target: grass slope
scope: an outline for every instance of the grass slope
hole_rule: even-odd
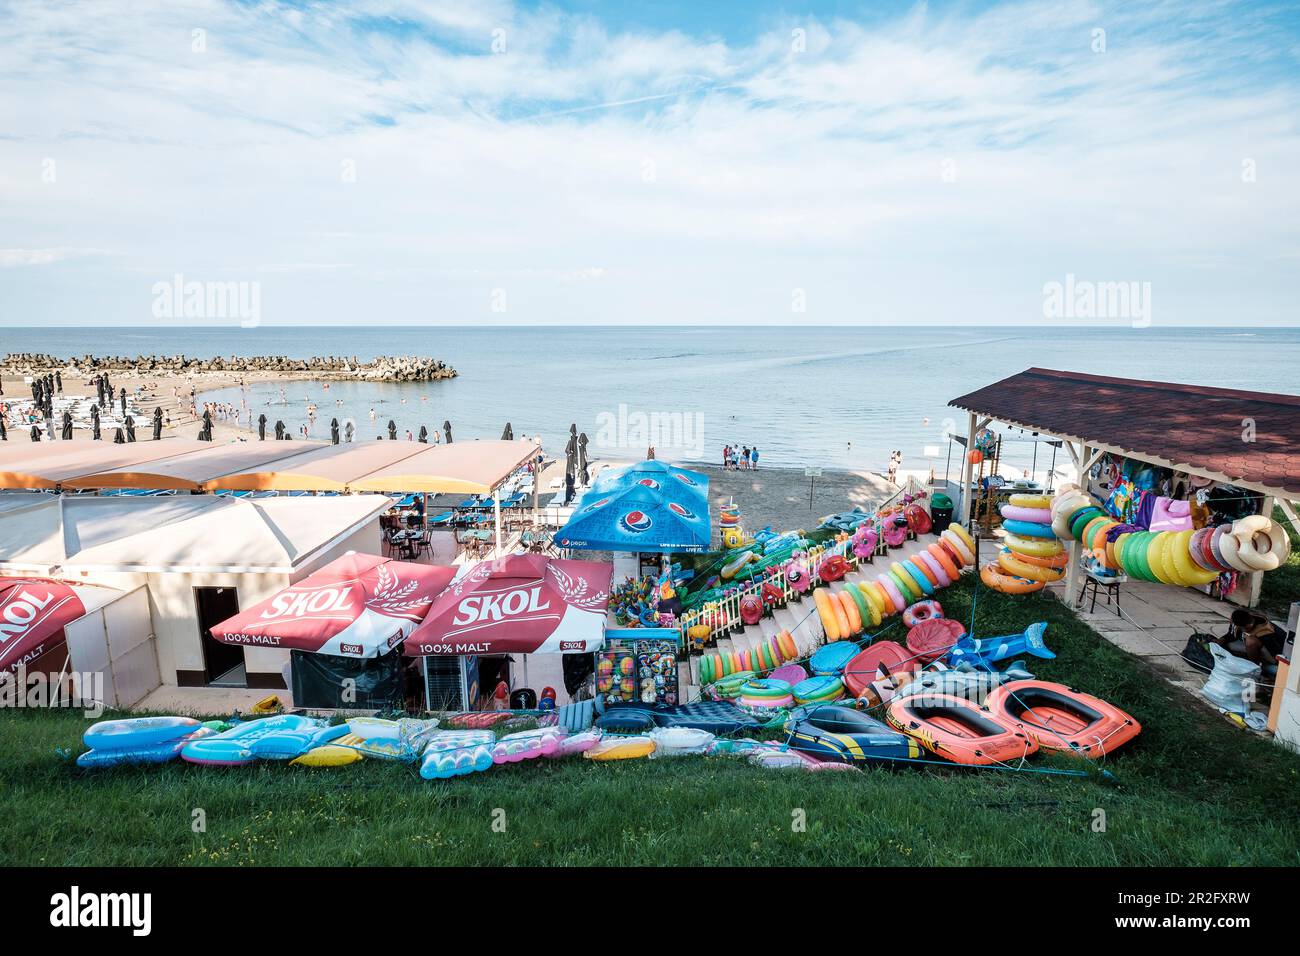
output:
[[[78,752],[86,720],[76,713],[10,712],[0,715],[0,817],[7,822],[0,857],[7,864],[139,865],[589,864],[842,865],[1195,865],[1300,864],[1300,758],[1225,722],[1099,637],[1055,601],[1007,597],[979,589],[977,631],[984,635],[1010,633],[1039,618],[1050,622],[1046,637],[1059,659],[1034,663],[1039,677],[1063,681],[1103,697],[1133,713],[1145,727],[1140,738],[1106,762],[1116,780],[938,768],[872,768],[861,774],[763,770],[726,757],[604,763],[535,761],[436,784],[422,781],[406,766],[375,762],[319,771],[264,764],[226,770],[180,764],[84,773],[54,751]],[[949,614],[969,620],[974,583],[968,580],[941,595]],[[1069,759],[1034,757],[1031,767],[1078,767]],[[206,832],[194,833],[191,823],[196,808],[206,815]],[[1100,811],[1106,816],[1104,832],[1093,830]]]

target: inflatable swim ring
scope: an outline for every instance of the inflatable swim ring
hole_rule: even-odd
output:
[[[93,750],[128,750],[170,742],[194,732],[201,727],[200,721],[191,717],[175,716],[151,716],[102,721],[92,724],[83,734],[83,744]]]
[[[1020,556],[1005,548],[999,551],[997,558],[998,566],[1007,573],[1020,578],[1047,583],[1059,580],[1066,574],[1063,569],[1045,567],[1020,560]]]
[[[811,677],[807,680],[795,685],[792,689],[793,696],[799,704],[819,703],[828,702],[838,699],[843,694],[844,686],[839,677],[828,675]]]
[[[1025,594],[1035,592],[1045,587],[1046,582],[1017,577],[1002,571],[996,563],[988,563],[981,569],[980,574],[981,581],[990,589],[1007,594]]]
[[[824,645],[813,653],[809,660],[809,668],[814,676],[839,675],[845,667],[859,652],[858,646],[851,642],[840,642]]]
[[[819,588],[814,590],[813,594],[818,614],[828,641],[838,641],[843,635],[840,630],[838,615],[832,607],[830,599],[823,589]]]
[[[892,610],[887,613],[902,613],[906,608],[908,604],[900,587],[890,575],[882,574],[877,577],[875,584],[886,594]]]
[[[907,608],[903,616],[903,621],[908,628],[912,628],[923,621],[944,616],[942,606],[936,600],[926,600],[917,603]]]

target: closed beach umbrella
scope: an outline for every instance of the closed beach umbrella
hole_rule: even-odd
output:
[[[336,445],[340,443],[340,427],[337,418],[333,418],[331,421],[331,442]]]
[[[62,420],[62,440],[71,440],[73,436],[73,424],[72,417],[70,412],[65,411]]]
[[[355,432],[355,425],[350,421],[348,421],[345,426],[344,433],[346,443],[351,443],[353,440]]]
[[[418,435],[418,443],[428,443],[428,432],[427,427],[422,425]]]
[[[123,429],[119,427],[115,431],[114,444],[125,444],[125,438]]]
[[[120,394],[120,404],[121,412],[124,417],[127,413],[127,396],[126,391],[124,388]]]
[[[50,441],[55,440],[55,430],[52,415],[49,411],[46,411],[44,415],[45,431]]]
[[[577,443],[578,453],[578,471],[584,485],[588,483],[588,469],[589,465],[587,454],[588,439],[585,432],[579,435]]]
[[[511,422],[507,422],[503,431],[501,441],[511,441],[514,439],[512,426]]]
[[[63,385],[61,377],[61,372],[56,371],[55,376],[55,380],[58,393],[63,393]],[[0,393],[2,393],[1,389]]]
[[[389,440],[397,441],[397,427],[394,421],[390,419],[387,425]]]
[[[566,476],[576,476],[577,472],[578,458],[578,440],[576,432],[576,425],[571,430],[570,436],[565,448],[566,462]]]
[[[38,442],[41,440],[40,430],[37,425],[32,424],[30,433],[31,441]]]
[[[210,411],[205,410],[202,417],[202,426],[198,435],[198,439],[202,441],[212,441],[212,423]]]
[[[453,442],[452,434],[452,427],[449,420],[445,420],[443,424],[443,429],[445,433],[445,440],[448,444]]]
[[[124,420],[127,443],[133,443],[137,441],[135,430],[135,425],[133,416],[127,415]]]
[[[101,426],[98,406],[92,406],[91,410],[92,414],[92,440],[101,440]]]
[[[0,440],[7,441],[7,429],[2,415],[0,415]]]
[[[153,429],[153,440],[157,441],[161,439],[161,435],[163,424],[163,416],[161,407],[156,407],[154,412],[152,425]]]
[[[259,440],[265,440],[266,436],[266,427],[267,419],[265,414],[260,414],[258,420],[258,430]]]
[[[275,439],[278,440],[284,440],[285,436],[285,427],[282,420],[277,420],[274,427]]]
[[[98,376],[95,380],[97,396],[96,406],[103,407],[104,403],[105,389],[104,380],[102,376]]]

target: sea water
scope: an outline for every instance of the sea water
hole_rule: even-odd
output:
[[[600,327],[497,328],[443,327],[266,327],[256,328],[94,328],[0,329],[0,352],[44,351],[60,355],[178,353],[199,357],[266,354],[287,356],[417,354],[444,359],[460,372],[456,379],[426,383],[263,383],[206,393],[200,400],[229,402],[283,423],[296,436],[305,423],[312,438],[328,439],[331,418],[353,423],[358,440],[386,436],[390,419],[401,437],[451,421],[455,439],[498,438],[509,421],[516,437],[540,436],[548,452],[562,454],[571,423],[588,436],[591,458],[640,458],[652,443],[661,458],[718,463],[724,444],[758,447],[761,464],[885,470],[892,450],[902,451],[904,469],[959,469],[962,449],[948,442],[950,433],[965,434],[965,413],[946,405],[950,400],[1030,367],[1296,394],[1300,329],[1011,327],[762,327]],[[1006,447],[1006,461],[1029,469],[1035,451],[1030,444]],[[1050,464],[1052,448],[1037,448],[1037,472]]]

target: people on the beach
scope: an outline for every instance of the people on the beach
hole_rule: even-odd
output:
[[[902,458],[901,450],[894,450],[891,454],[887,477],[890,484],[898,485],[897,476],[898,470],[901,464]]]
[[[756,447],[751,450],[751,466],[753,470],[758,470],[759,452]]]

